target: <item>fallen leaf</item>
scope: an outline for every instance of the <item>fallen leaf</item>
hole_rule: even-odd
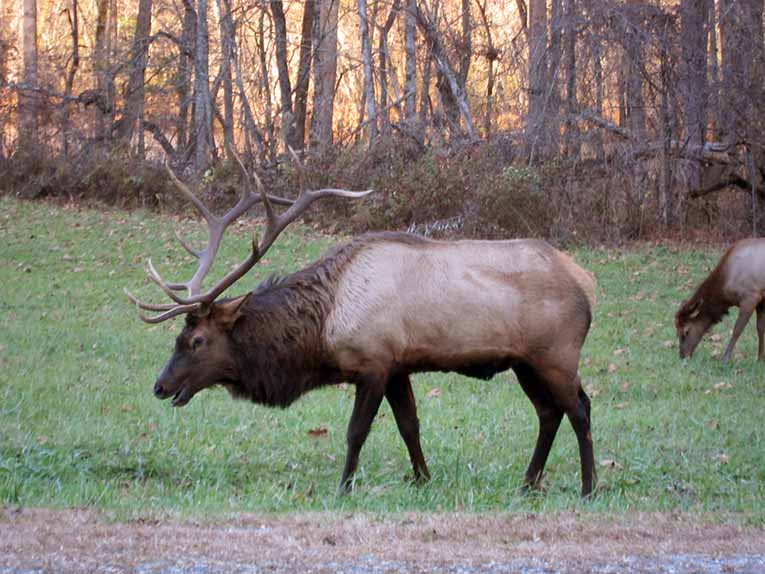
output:
[[[39,435],[37,438],[37,440],[38,444],[43,445],[44,445],[49,441],[49,437],[48,437],[44,435]]]
[[[618,366],[616,364],[612,363],[611,362],[608,366],[608,373],[614,373],[618,370]]]
[[[612,353],[616,356],[618,356],[626,352],[626,349],[624,348],[618,348]]]
[[[721,465],[728,464],[729,460],[729,458],[727,454],[723,452],[721,452],[714,456],[713,458]]]
[[[427,398],[435,398],[441,396],[441,389],[437,387],[431,389],[426,395]]]
[[[314,429],[310,429],[307,434],[312,438],[316,439],[328,436],[328,429],[324,427],[319,427]]]
[[[710,336],[710,340],[714,342],[721,342],[723,338],[721,334],[714,334]]]
[[[629,405],[629,401],[624,401],[626,402],[617,403],[619,404],[614,405],[616,409],[621,410],[625,408],[625,407]]]
[[[665,340],[662,344],[663,347],[666,348],[671,348],[675,346],[675,341],[673,340]]]
[[[630,383],[625,381],[626,382],[621,383],[620,387],[621,391],[626,391],[629,389],[630,385]]]
[[[618,470],[620,470],[624,467],[613,459],[602,459],[599,464],[603,467],[610,468]]]
[[[711,430],[716,430],[719,428],[719,424],[717,420],[713,419],[706,422],[706,427],[710,429]]]

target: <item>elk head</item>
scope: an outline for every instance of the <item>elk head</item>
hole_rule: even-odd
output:
[[[300,193],[294,201],[267,194],[259,178],[253,173],[251,178],[237,154],[229,150],[237,162],[244,177],[244,189],[238,203],[223,216],[216,216],[179,180],[166,163],[167,171],[179,192],[191,202],[208,224],[208,242],[203,250],[195,250],[176,233],[177,238],[186,250],[199,260],[196,271],[189,281],[182,283],[167,282],[160,275],[150,260],[146,261],[148,277],[171,299],[173,303],[156,304],[142,302],[125,289],[128,298],[139,308],[139,317],[146,323],[159,323],[181,314],[186,315],[186,324],[176,340],[174,353],[154,384],[154,394],[161,399],[173,397],[173,406],[184,406],[199,391],[215,385],[223,385],[235,390],[239,374],[236,357],[232,350],[232,334],[238,321],[246,315],[250,294],[232,299],[216,300],[227,289],[248,272],[262,257],[282,231],[317,199],[333,196],[354,199],[366,196],[372,191],[354,192],[338,189],[305,190],[303,167],[294,152],[290,151],[297,166],[300,183]],[[201,292],[202,282],[212,266],[227,227],[254,205],[261,202],[264,206],[267,219],[266,227],[261,240],[253,235],[251,251],[247,258],[206,292]],[[289,206],[287,210],[277,216],[273,204]],[[143,311],[153,311],[155,315],[146,315]],[[177,293],[184,290],[186,295],[182,296]]]
[[[679,354],[681,359],[690,358],[706,332],[711,327],[712,323],[711,319],[706,315],[701,313],[701,308],[703,304],[703,299],[696,299],[698,300],[685,302],[681,307],[675,318],[676,331],[679,341]]]

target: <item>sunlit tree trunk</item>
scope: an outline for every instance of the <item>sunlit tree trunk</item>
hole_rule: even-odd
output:
[[[360,32],[364,73],[364,92],[366,101],[367,121],[367,134],[370,142],[374,140],[377,136],[377,124],[376,103],[374,89],[374,83],[372,67],[372,62],[371,45],[369,33],[368,18],[366,0],[357,0],[358,4],[360,27]]]
[[[416,0],[406,0],[405,21],[405,92],[406,96],[405,105],[405,117],[409,120],[413,119],[416,114],[417,86],[416,20]]]
[[[195,110],[194,115],[194,129],[195,151],[194,167],[197,173],[201,173],[208,167],[211,153],[211,123],[212,115],[209,84],[209,64],[208,60],[209,48],[208,14],[208,0],[198,0],[196,13],[197,17],[196,28],[195,62],[194,101]]]
[[[289,74],[289,68],[287,50],[287,37],[286,22],[282,0],[269,0],[274,24],[276,59],[281,107],[281,130],[285,146],[294,146],[291,135],[294,131],[292,101],[292,89]]]
[[[378,54],[379,62],[380,88],[380,106],[379,115],[381,119],[382,126],[381,127],[383,134],[389,135],[391,131],[390,118],[390,113],[388,99],[388,63],[390,60],[390,55],[388,45],[388,36],[398,14],[399,6],[399,0],[394,0],[389,13],[384,24],[380,29]]]
[[[318,13],[314,57],[314,101],[311,131],[311,139],[313,144],[320,148],[331,146],[333,142],[333,130],[335,87],[337,72],[337,33],[339,6],[339,0],[317,0]]]
[[[37,21],[37,5],[36,0],[23,0],[22,28],[23,66],[23,83],[30,88],[37,87],[38,79]],[[28,89],[19,92],[18,117],[18,130],[19,148],[28,153],[36,153],[38,144],[38,97],[36,92]]]
[[[136,130],[136,124],[143,120],[145,89],[145,73],[148,61],[149,39],[152,16],[152,0],[139,0],[138,12],[132,47],[130,55],[130,73],[125,95],[125,101],[122,118],[117,134],[119,138],[129,143]],[[138,156],[143,157],[143,128],[139,125],[138,134],[139,139],[138,146]]]
[[[229,160],[234,159],[229,157],[229,150],[234,150],[234,109],[233,84],[231,64],[235,45],[235,34],[234,25],[231,15],[231,0],[218,0],[220,19],[221,68],[220,73],[222,78],[224,113],[224,149]]]
[[[79,67],[80,62],[79,51],[79,10],[77,0],[72,0],[71,9],[67,9],[71,32],[72,48],[68,71],[65,86],[65,95],[67,99],[71,98],[72,94],[75,77]],[[64,155],[67,156],[69,152],[70,128],[71,130],[69,114],[70,112],[69,102],[65,100],[62,111],[62,134]]]
[[[529,161],[533,163],[546,155],[548,146],[547,127],[545,119],[545,96],[548,76],[547,55],[547,6],[545,0],[530,0],[528,5],[529,19],[528,33],[529,43],[529,59],[528,80],[529,88],[527,122],[525,136]]]
[[[106,128],[109,117],[107,111],[108,95],[107,91],[109,60],[109,55],[107,51],[107,31],[109,0],[97,0],[97,9],[95,39],[92,56],[94,71],[96,82],[97,102],[95,108],[95,140],[102,141],[106,135]]]
[[[192,103],[192,83],[193,55],[195,51],[196,21],[196,13],[190,0],[183,0],[183,21],[180,41],[181,45],[178,63],[176,85],[176,92],[178,100],[177,133],[177,143],[176,147],[177,153],[187,160],[190,149],[189,132],[194,130],[189,126]]]
[[[299,54],[298,75],[295,89],[294,104],[294,133],[292,139],[294,149],[303,150],[305,143],[305,129],[307,110],[308,93],[310,77],[315,8],[315,0],[304,0],[300,47]]]

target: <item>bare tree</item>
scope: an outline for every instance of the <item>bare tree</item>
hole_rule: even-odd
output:
[[[549,144],[545,111],[545,96],[548,77],[547,52],[547,5],[546,0],[530,0],[528,8],[529,17],[528,28],[529,50],[528,67],[528,84],[529,88],[528,105],[526,124],[526,135],[527,155],[531,164],[541,157],[546,156]]]
[[[233,160],[230,154],[234,147],[234,105],[233,92],[232,63],[235,47],[235,33],[231,10],[231,0],[218,0],[218,6],[220,18],[221,71],[222,81],[224,96],[223,100],[224,106],[224,146],[229,160]]]
[[[337,32],[339,8],[339,0],[317,0],[318,17],[316,19],[314,58],[314,102],[311,129],[311,141],[316,146],[322,149],[333,144],[333,130],[335,87],[337,72]]]
[[[108,112],[108,92],[107,85],[109,81],[109,55],[107,51],[107,31],[109,0],[97,0],[97,18],[94,47],[92,57],[96,82],[96,94],[97,100],[95,108],[95,138],[102,141],[106,135],[106,128],[109,117]]]
[[[294,129],[293,123],[294,119],[292,105],[292,90],[289,72],[287,49],[287,39],[286,20],[282,0],[269,0],[273,19],[276,51],[276,59],[278,75],[280,95],[282,125],[281,129],[286,146],[294,147],[292,136]]]
[[[406,0],[405,21],[405,92],[406,96],[405,111],[405,117],[409,120],[415,118],[416,114],[417,80],[416,20],[416,10],[417,12],[416,0]]]
[[[211,157],[212,146],[211,133],[212,112],[211,97],[209,86],[209,63],[208,58],[209,50],[208,11],[208,0],[197,0],[196,24],[194,96],[194,168],[197,173],[201,173],[208,167]]]
[[[130,73],[125,94],[125,102],[122,117],[117,130],[117,137],[129,143],[136,130],[136,124],[143,121],[145,97],[145,73],[148,61],[148,57],[152,16],[152,0],[139,0],[138,12],[130,58]],[[138,157],[143,157],[144,152],[143,127],[138,130]]]
[[[298,73],[294,98],[294,133],[292,137],[293,149],[302,150],[305,143],[305,129],[311,64],[313,33],[314,28],[315,0],[304,0],[299,56]]]
[[[23,81],[28,88],[35,88],[38,83],[37,17],[37,0],[23,0],[22,31],[23,59]],[[18,119],[19,148],[28,153],[36,153],[38,144],[38,94],[32,89],[27,89],[19,92]]]
[[[368,19],[366,0],[357,0],[358,4],[360,27],[359,25],[362,48],[362,53],[364,72],[364,91],[368,118],[366,123],[368,138],[371,143],[377,136],[377,121],[376,104],[374,88],[374,81],[372,67],[371,40],[370,42]]]
[[[683,89],[681,95],[683,102],[683,132],[690,145],[702,145],[705,140],[707,120],[707,32],[706,27],[708,20],[709,0],[681,0],[681,31],[682,61],[681,68]],[[694,162],[689,165],[688,177],[691,190],[700,186],[700,176],[698,165]]]

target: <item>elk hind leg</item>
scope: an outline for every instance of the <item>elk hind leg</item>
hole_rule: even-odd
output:
[[[357,383],[354,405],[347,432],[347,452],[345,465],[342,476],[340,486],[341,490],[350,491],[352,486],[351,480],[357,468],[360,451],[369,433],[373,421],[377,413],[384,394],[385,383],[383,379],[375,377],[366,377]]]
[[[595,485],[597,479],[594,461],[593,444],[591,430],[591,407],[589,398],[582,387],[581,382],[576,370],[553,368],[549,368],[539,373],[554,401],[566,414],[577,438],[579,449],[581,467],[582,493],[583,497],[590,495]]]
[[[419,426],[419,421],[417,416],[416,403],[408,373],[403,373],[392,376],[386,388],[385,395],[391,407],[401,436],[408,450],[413,470],[415,481],[422,482],[430,480],[430,474],[421,448]]]
[[[528,365],[520,365],[515,368],[516,375],[522,388],[534,406],[539,420],[539,430],[535,448],[524,478],[525,486],[536,489],[540,488],[544,468],[563,416],[563,409],[557,406],[543,382],[535,375],[533,370]]]

